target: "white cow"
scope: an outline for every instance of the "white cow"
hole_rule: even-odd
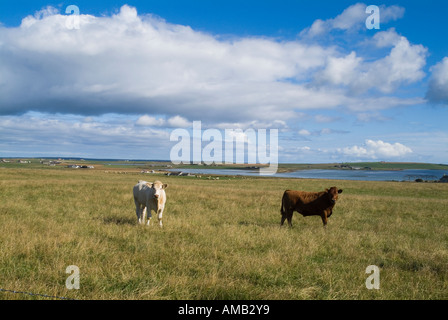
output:
[[[162,216],[166,201],[166,196],[165,189],[167,188],[167,184],[163,184],[163,183],[159,181],[155,181],[154,183],[141,180],[139,180],[137,184],[133,187],[133,192],[134,200],[136,208],[136,213],[138,220],[139,224],[145,224],[149,225],[151,217],[151,210],[153,210],[157,213],[160,227],[162,227]],[[146,223],[146,218],[148,219]]]

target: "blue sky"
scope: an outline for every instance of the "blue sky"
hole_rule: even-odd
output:
[[[193,121],[201,120],[203,129],[279,129],[279,162],[406,161],[448,163],[448,42],[446,38],[448,4],[444,1],[384,1],[375,3],[358,1],[154,1],[0,1],[0,157],[38,157],[42,156],[135,159],[168,159],[173,143],[169,134],[176,128],[190,129]],[[374,4],[380,8],[380,29],[367,29],[365,7]],[[79,28],[73,28],[73,17],[64,13],[68,5],[75,5],[80,9]]]

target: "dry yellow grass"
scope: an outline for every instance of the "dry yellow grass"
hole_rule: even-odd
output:
[[[407,183],[254,178],[223,178],[219,180],[158,176],[168,187],[163,230],[155,224],[149,227],[137,225],[131,187],[140,179],[151,180],[152,175],[132,174],[107,174],[101,171],[22,169],[0,169],[0,288],[80,299],[404,299],[448,299],[448,185],[432,183]],[[284,189],[321,190],[334,185],[344,190],[325,231],[319,217],[303,217],[294,213],[293,228],[279,227],[281,197]],[[368,290],[365,285],[367,265],[377,265],[382,273],[380,290]],[[74,264],[80,268],[80,290],[67,290],[65,268]],[[37,296],[0,292],[0,299],[45,299]]]

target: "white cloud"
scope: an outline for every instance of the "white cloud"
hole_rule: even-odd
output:
[[[324,33],[328,30],[328,23],[320,19],[318,19],[313,22],[312,26],[304,30],[300,33],[301,36],[305,36],[314,37]]]
[[[303,136],[307,136],[311,135],[311,132],[305,129],[300,129],[302,130],[299,130],[298,134]]]
[[[368,156],[371,157],[372,155],[372,154],[368,152],[366,148],[362,147],[354,146],[350,147],[346,147],[342,149],[338,149],[338,152],[340,152],[346,155],[360,157],[364,157]]]
[[[347,90],[346,96],[358,96],[370,91],[378,92],[382,94],[390,94],[402,86],[408,85],[421,80],[425,77],[424,69],[428,50],[422,45],[410,43],[407,38],[397,33],[395,28],[391,28],[385,31],[379,31],[362,41],[363,45],[373,47],[373,49],[390,48],[390,52],[386,56],[374,59],[370,57],[365,58],[354,50],[347,53],[341,51],[332,55],[328,55],[324,67],[317,69],[313,76],[313,85],[317,87],[329,87]],[[354,32],[364,28],[367,15],[365,11],[366,5],[362,3],[357,3],[347,8],[338,16],[332,19],[322,20],[316,20],[311,27],[302,31],[301,35],[306,38],[311,38],[320,34],[324,35],[334,30],[343,30],[350,33],[344,35],[344,41],[352,38]],[[404,17],[404,8],[396,6],[380,6],[381,24]],[[358,99],[357,103],[363,103]]]
[[[399,6],[393,5],[388,7],[382,6],[378,7],[380,8],[381,22],[383,23],[387,23],[390,21],[395,21],[399,19],[403,18],[405,12],[405,8]]]
[[[314,37],[329,33],[333,30],[354,31],[360,30],[361,28],[365,28],[365,22],[369,14],[366,13],[366,9],[367,5],[363,3],[357,3],[347,8],[339,15],[334,18],[325,20],[318,19],[314,21],[311,27],[304,30],[299,34],[303,37]],[[380,11],[380,18],[381,24],[399,19],[403,17],[405,10],[403,7],[393,5],[391,6],[383,6],[385,5],[379,7]]]
[[[165,124],[165,120],[161,118],[157,118],[146,115],[142,115],[144,116],[139,117],[137,121],[136,122],[137,125],[142,126],[162,126]]]
[[[173,128],[182,128],[191,127],[192,125],[193,124],[186,119],[180,116],[176,116],[167,120],[168,125]]]
[[[191,122],[184,118],[178,115],[170,118],[166,120],[162,118],[158,118],[151,116],[147,115],[143,115],[137,119],[136,124],[137,126],[156,127],[184,128],[192,126],[192,122]]]
[[[448,57],[444,57],[442,61],[441,61],[431,68],[431,72],[432,72],[426,97],[430,102],[435,103],[442,103],[448,105]]]
[[[4,152],[13,152],[17,155],[32,153],[42,155],[46,154],[56,156],[64,154],[71,154],[84,157],[104,157],[109,159],[112,155],[125,158],[131,157],[137,159],[153,157],[159,152],[161,158],[167,158],[168,154],[166,148],[169,141],[169,131],[156,128],[146,128],[134,125],[132,121],[119,121],[122,116],[113,117],[109,115],[107,120],[94,117],[90,117],[87,122],[83,116],[73,116],[69,118],[58,115],[53,116],[48,114],[31,113],[20,116],[0,116],[0,149]],[[39,148],[37,152],[35,148],[37,144]]]
[[[426,63],[427,49],[421,45],[412,45],[406,38],[402,36],[393,40],[393,46],[390,52],[386,57],[370,62],[365,61],[353,51],[349,54],[345,56],[339,57],[330,56],[327,60],[326,67],[321,71],[316,73],[315,80],[318,85],[327,84],[335,86],[345,86],[353,93],[361,94],[369,90],[374,89],[383,93],[391,93],[401,86],[407,84],[414,83],[422,79],[425,75],[424,71],[422,70]],[[380,42],[382,46],[387,42],[390,46],[392,39],[382,40],[377,39],[377,43]]]
[[[422,79],[425,75],[422,69],[425,66],[426,62],[427,49],[421,45],[412,45],[405,37],[401,37],[400,39],[392,49],[389,55],[382,59],[376,61],[371,64],[371,67],[366,74],[363,85],[369,87],[377,87],[381,92],[390,93],[397,89],[401,84],[413,83]]]
[[[396,31],[395,28],[390,28],[389,30],[385,31],[380,31],[375,34],[372,39],[374,44],[378,47],[380,48],[385,47],[395,46],[400,41],[401,37]]]
[[[311,44],[297,40],[283,41],[266,38],[242,37],[223,40],[216,36],[196,31],[187,26],[170,24],[151,15],[138,15],[136,8],[124,5],[116,15],[97,17],[83,14],[79,16],[81,29],[73,30],[66,27],[67,15],[56,14],[56,9],[50,7],[34,16],[26,17],[18,28],[0,28],[0,88],[0,114],[20,114],[31,110],[52,113],[78,114],[89,116],[110,113],[141,115],[137,125],[187,126],[193,120],[201,119],[213,123],[236,123],[247,124],[251,122],[272,124],[272,119],[285,122],[298,117],[303,110],[367,106],[365,97],[349,96],[346,91],[356,89],[361,92],[374,87],[389,94],[392,88],[421,77],[421,59],[411,45],[404,46],[397,58],[405,59],[407,53],[415,66],[397,65],[395,57],[379,59],[377,64],[388,63],[387,67],[394,72],[389,80],[388,74],[380,70],[380,77],[375,74],[375,61],[368,63],[354,51],[347,55],[341,55],[336,47]],[[382,106],[403,105],[402,99],[391,97],[379,97],[384,99]],[[352,8],[335,20],[339,26],[350,20]],[[164,118],[154,118],[150,115],[160,115]]]
[[[393,143],[384,142],[380,140],[375,141],[371,140],[366,140],[363,146],[356,146],[341,148],[337,149],[338,153],[353,157],[369,159],[388,158],[393,158],[400,157],[404,156],[413,152],[412,149],[400,143]]]
[[[258,120],[270,120],[270,112],[277,111],[279,120],[284,120],[293,115],[295,108],[312,108],[331,105],[337,98],[334,92],[313,92],[301,85],[281,80],[292,78],[299,80],[307,79],[313,69],[323,65],[326,56],[332,53],[333,49],[291,41],[280,42],[273,39],[261,38],[234,38],[230,40],[221,40],[214,36],[193,30],[189,27],[171,24],[149,15],[138,16],[136,9],[125,5],[118,14],[108,17],[96,17],[88,15],[80,15],[80,30],[70,30],[64,25],[68,16],[57,14],[30,16],[24,19],[20,28],[0,28],[0,42],[5,44],[0,51],[0,78],[9,79],[0,89],[0,114],[14,114],[32,110],[90,115],[110,113],[161,114],[171,117],[181,115],[189,120],[203,118],[226,120],[250,120],[255,113]]]
[[[409,153],[412,153],[412,150],[408,147],[402,144],[398,143],[391,144],[391,143],[384,142],[380,140],[376,141],[371,140],[367,140],[366,143],[367,148],[375,153],[376,156],[393,157],[399,157],[405,155]]]
[[[351,6],[346,9],[339,15],[336,18],[328,20],[330,22],[331,28],[335,29],[346,30],[352,29],[354,28],[358,29],[362,27],[362,25],[365,21],[368,15],[366,13],[366,5],[362,3],[358,3]]]
[[[317,74],[316,79],[319,82],[324,82],[329,83],[333,85],[349,85],[355,83],[358,79],[360,75],[360,64],[362,63],[362,59],[356,56],[356,54],[353,50],[350,54],[344,57],[329,57],[325,68],[323,71]]]

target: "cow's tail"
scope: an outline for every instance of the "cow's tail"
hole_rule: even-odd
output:
[[[285,213],[284,203],[285,201],[286,191],[285,191],[282,197],[282,198],[281,210],[280,210],[282,217]]]

